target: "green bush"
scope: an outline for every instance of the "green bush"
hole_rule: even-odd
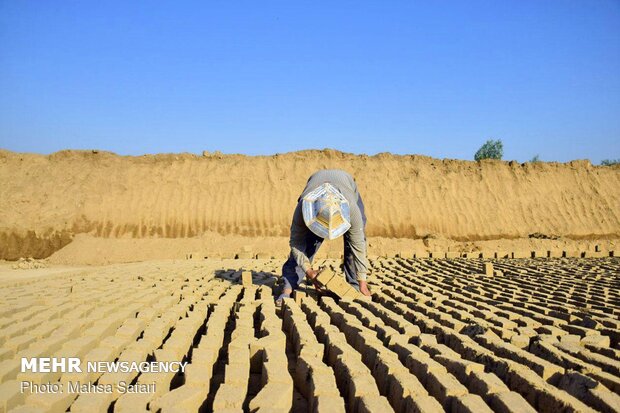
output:
[[[620,164],[620,159],[606,159],[601,162],[602,167],[603,166],[610,166]]]
[[[530,163],[541,162],[539,155],[538,154],[536,155],[529,161]]]
[[[503,153],[503,144],[501,140],[488,140],[481,146],[479,150],[475,153],[474,158],[477,161],[484,159],[502,159]]]

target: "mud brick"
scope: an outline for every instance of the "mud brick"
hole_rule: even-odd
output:
[[[565,344],[580,345],[581,337],[581,336],[573,334],[568,334],[559,337],[559,342]]]
[[[24,334],[19,336],[14,337],[4,343],[3,348],[12,351],[12,354],[14,354],[21,350],[26,349],[29,345],[37,340],[37,334]]]
[[[550,385],[534,372],[530,369],[522,366],[511,366],[506,375],[508,386],[511,390],[516,391],[525,397],[529,404],[539,411],[582,411],[587,412],[594,411],[569,394]]]
[[[489,406],[497,413],[536,413],[536,410],[519,394],[515,392],[504,392],[498,393],[491,394],[488,398]]]
[[[192,364],[210,365],[212,366],[216,361],[219,354],[219,347],[214,346],[209,346],[205,345],[204,347],[199,347],[194,349],[192,353]]]
[[[75,399],[77,394],[65,392],[63,393],[41,393],[29,395],[26,399],[26,404],[35,406],[42,407],[51,413],[64,413]]]
[[[144,361],[151,352],[150,348],[139,345],[134,345],[136,346],[131,346],[122,351],[118,358],[118,361],[130,361],[128,362],[137,361]]]
[[[548,255],[548,251],[546,250],[535,250],[531,251],[531,257],[534,258],[546,258]]]
[[[516,347],[522,349],[526,349],[529,347],[530,341],[530,337],[525,335],[519,334],[513,334],[510,339],[510,343]]]
[[[363,396],[370,397],[379,397],[380,395],[373,377],[369,374],[355,374],[353,375],[348,375],[347,379],[347,386],[346,393],[348,402],[350,406],[357,406],[360,400]]]
[[[213,365],[195,364],[193,362],[185,367],[185,385],[192,387],[208,387],[212,377]]]
[[[114,320],[110,321],[105,320],[98,322],[94,323],[92,327],[83,332],[83,336],[92,335],[99,338],[114,335],[122,324],[122,320]],[[127,320],[126,323],[132,323],[132,320]],[[141,325],[144,321],[140,320]],[[123,336],[120,333],[119,336]]]
[[[563,325],[562,328],[566,331],[571,334],[581,336],[579,337],[584,337],[592,335],[600,335],[600,332],[596,330],[591,329],[573,325],[567,324],[568,325]]]
[[[166,392],[170,389],[170,384],[172,380],[176,373],[172,372],[161,373],[142,373],[138,378],[138,383],[148,385],[154,384],[155,388],[155,393],[148,393],[152,399],[155,395],[160,395]]]
[[[237,253],[236,253],[234,258],[237,259],[253,259],[254,257],[254,256],[253,252],[249,251],[242,251]]]
[[[483,413],[487,412],[489,413],[493,412],[479,395],[468,394],[466,395],[457,397],[452,399],[452,407],[451,411],[455,413],[476,413],[480,412]]]
[[[155,351],[155,358],[162,357],[172,358],[172,360],[179,360],[184,357],[187,353],[189,349],[191,341],[185,338],[178,335],[172,335],[166,342],[163,349]],[[156,360],[160,361],[159,359]]]
[[[564,368],[560,367],[532,354],[502,341],[478,336],[483,344],[488,348],[494,351],[498,356],[508,358],[523,364],[529,367],[541,376],[545,381],[558,373],[560,375],[564,373]]]
[[[592,366],[585,362],[562,351],[551,343],[547,342],[537,341],[532,344],[530,351],[540,357],[560,365],[573,369],[578,369],[585,372],[601,370],[597,366]],[[545,379],[550,378],[542,376]]]
[[[316,279],[323,285],[327,285],[330,280],[334,277],[337,276],[334,272],[334,271],[328,268],[325,268],[318,274]]]
[[[366,364],[372,366],[372,374],[375,378],[376,384],[381,394],[385,394],[388,392],[390,379],[396,371],[411,373],[401,364],[396,355],[383,349],[383,351],[377,352],[372,364]]]
[[[431,396],[419,396],[421,397],[409,398],[406,401],[406,405],[405,412],[418,413],[433,413],[445,411],[442,406],[437,399]]]
[[[11,380],[0,384],[0,413],[4,413],[15,407],[24,403],[25,397],[27,395],[21,392],[21,382],[15,380]]]
[[[116,399],[121,396],[121,394],[116,386],[116,385],[122,381],[124,381],[127,383],[131,383],[137,376],[139,372],[129,372],[125,373],[121,372],[107,372],[102,375],[98,380],[98,384],[111,384],[113,387],[113,394],[109,395],[112,399]]]
[[[153,352],[156,361],[177,361],[181,359],[185,356],[185,352],[181,349],[174,345],[170,345],[171,348],[158,349]]]
[[[438,373],[434,371],[429,371],[426,375],[426,387],[430,395],[436,397],[446,409],[448,409],[453,398],[466,395],[468,393],[467,389],[456,380],[451,374],[445,373]]]
[[[328,367],[319,359],[311,357],[307,358],[302,356],[297,359],[295,374],[295,383],[305,397],[310,400],[314,396],[321,394],[334,394],[338,393],[335,387],[335,379],[332,370]]]
[[[312,376],[307,377],[306,381],[310,381],[310,384],[306,388],[308,392],[308,399],[321,395],[334,395],[339,396],[339,392],[336,383],[334,373],[329,367],[325,366],[317,370],[316,365],[312,372]]]
[[[476,371],[472,371],[469,376],[469,379],[467,383],[469,391],[484,397],[488,401],[487,396],[492,394],[509,392],[508,387],[495,375],[496,374]]]
[[[601,411],[615,411],[620,405],[620,396],[611,392],[597,381],[592,378],[577,372],[569,372],[563,376],[558,387],[566,391],[570,394],[579,398],[587,404]]]
[[[332,362],[328,363],[333,368],[337,383],[341,386],[349,382],[350,378],[355,376],[368,377],[372,377],[368,368],[362,362],[359,354],[354,349],[343,347],[346,351],[335,358]]]
[[[568,332],[554,326],[548,325],[539,325],[541,326],[535,328],[538,333],[541,334],[546,334],[558,337],[562,335],[570,334]]]
[[[357,407],[356,411],[360,413],[387,412],[385,413],[394,412],[388,401],[385,397],[381,396],[377,396],[363,395],[357,402]]]
[[[109,407],[113,400],[113,395],[108,393],[89,393],[87,394],[80,394],[76,400],[71,405],[71,413],[106,413],[109,411]]]
[[[11,350],[4,348],[0,348],[0,362],[11,358],[15,355],[15,351]]]
[[[227,365],[225,371],[225,383],[236,384],[242,387],[248,384],[249,377],[250,373],[249,362],[247,363],[235,363]]]
[[[449,259],[453,259],[461,257],[459,252],[446,252],[445,254],[445,258]]]
[[[512,258],[527,258],[531,257],[531,253],[529,251],[521,250],[517,250],[512,252]]]
[[[590,345],[597,347],[610,347],[610,337],[603,335],[590,335],[583,337],[580,341],[580,345],[587,347]]]
[[[345,338],[335,335],[333,335],[328,338],[327,343],[327,350],[326,348],[327,356],[327,362],[330,366],[334,366],[337,362],[338,357],[342,356],[349,358],[356,358],[361,364],[361,355],[357,352],[347,343]]]
[[[320,395],[315,398],[314,404],[314,408],[310,411],[317,413],[344,413],[345,409],[344,400],[340,397],[336,395]]]
[[[485,368],[484,365],[459,358],[448,356],[439,355],[435,356],[435,360],[447,368],[448,371],[453,375],[462,383],[467,382],[470,374],[474,372],[479,373],[484,373]]]
[[[485,276],[493,276],[494,274],[494,270],[493,263],[489,262],[485,262],[484,265]]]
[[[133,341],[129,341],[127,338],[112,336],[108,336],[101,340],[98,344],[99,347],[104,347],[112,349],[119,352],[123,350],[123,349]]]
[[[251,271],[243,271],[241,274],[241,278],[242,284],[244,287],[248,287],[252,285],[253,284],[252,273]]]
[[[563,253],[563,251],[559,249],[555,248],[553,248],[548,251],[548,257],[553,258],[558,258],[562,257]]]
[[[351,296],[352,298],[356,298],[356,294],[352,293],[351,290],[355,291],[347,282],[340,278],[340,276],[335,276],[326,284],[326,288],[335,294],[342,298],[342,297]]]
[[[75,339],[65,343],[57,353],[53,354],[57,357],[82,357],[97,344],[98,339],[94,337],[83,337],[81,338]]]
[[[21,367],[21,360],[11,359],[0,362],[0,384],[5,382],[16,378]],[[39,373],[39,377],[43,375]],[[56,375],[59,377],[59,373]]]
[[[302,342],[299,350],[297,354],[299,355],[304,354],[308,356],[312,356],[321,359],[325,356],[325,346],[317,342],[309,342]]]
[[[297,305],[301,305],[302,301],[308,295],[304,292],[299,290],[295,290],[293,293],[293,297],[292,297],[297,304]]]
[[[396,411],[406,411],[407,399],[415,398],[428,395],[427,391],[416,377],[409,372],[398,370],[390,375],[387,396],[391,404]]]
[[[149,410],[156,411],[160,409],[164,411],[176,407],[182,408],[187,411],[198,411],[205,400],[206,400],[208,392],[208,388],[181,386],[152,400],[149,404]]]
[[[572,345],[561,343],[555,343],[555,347],[570,355],[583,360],[589,364],[592,364],[601,368],[605,371],[620,377],[620,361],[614,359],[606,356],[589,351],[577,345]]]
[[[121,396],[116,402],[114,406],[114,413],[126,413],[143,412],[147,412],[147,406],[149,402],[153,399],[153,395],[149,393],[126,393]]]
[[[287,375],[290,381],[283,381],[279,382],[271,381],[265,385],[257,395],[250,401],[249,406],[250,411],[255,411],[268,408],[271,409],[282,409],[285,411],[290,411],[293,403],[293,383],[287,373]]]
[[[448,375],[447,369],[436,361],[429,358],[424,359],[424,358],[419,359],[413,355],[409,355],[405,361],[405,365],[409,368],[410,371],[416,375],[423,385],[428,388],[426,380],[428,379],[428,374],[431,372],[435,372],[441,375],[441,374]]]

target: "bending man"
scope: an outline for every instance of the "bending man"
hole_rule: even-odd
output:
[[[305,188],[299,198],[293,216],[290,239],[291,252],[282,270],[285,285],[283,293],[279,298],[289,297],[293,290],[296,289],[305,276],[312,280],[316,277],[318,271],[312,268],[312,261],[324,239],[330,240],[343,236],[344,242],[344,269],[346,280],[353,287],[365,295],[370,295],[366,282],[368,270],[365,229],[366,219],[362,200],[353,177],[343,170],[322,170],[313,174],[308,180]]]

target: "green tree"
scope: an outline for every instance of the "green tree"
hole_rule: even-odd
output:
[[[503,153],[503,144],[501,140],[488,140],[481,146],[479,150],[475,153],[474,158],[477,161],[484,159],[502,159]]]
[[[536,155],[529,161],[530,163],[539,162],[541,161],[539,156],[538,154]]]
[[[602,167],[603,166],[610,166],[620,164],[620,159],[606,159],[601,162]]]

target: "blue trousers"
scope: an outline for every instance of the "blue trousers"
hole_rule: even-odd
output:
[[[299,284],[304,278],[305,274],[302,269],[298,266],[292,254],[291,253],[282,268],[282,273],[284,281],[284,288],[289,288],[294,290],[298,288]],[[354,288],[359,291],[359,285],[357,278],[354,262],[354,256],[351,248],[344,237],[344,262],[343,264],[346,281]],[[303,251],[312,264],[315,255],[324,240],[308,229],[305,241],[305,248]],[[360,195],[357,204],[361,211],[364,228],[366,224],[366,219],[363,202]]]

